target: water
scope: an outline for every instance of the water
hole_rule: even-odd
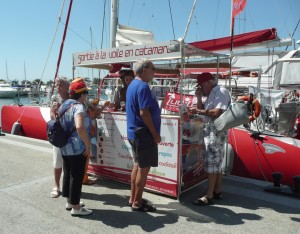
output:
[[[0,98],[0,108],[1,110],[2,106],[9,105],[16,105],[20,104],[25,105],[35,105],[48,106],[49,102],[49,98],[45,96],[39,97],[35,97],[23,96],[25,97],[20,97],[20,99],[16,98]],[[101,96],[101,100],[108,100],[108,99],[107,95],[103,94]],[[89,98],[93,98],[96,96],[90,96],[89,94]]]
[[[47,97],[45,96],[38,97],[28,96],[23,96],[18,99],[17,97],[13,98],[0,98],[0,107],[4,106],[5,105],[12,105],[16,104],[29,105],[38,105],[39,103],[43,103],[43,104],[47,103]]]

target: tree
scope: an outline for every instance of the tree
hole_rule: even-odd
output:
[[[98,84],[100,80],[99,78],[93,78],[93,84],[99,85]]]
[[[14,85],[18,85],[18,81],[17,80],[13,80],[11,83],[11,85],[16,86]]]
[[[22,80],[21,83],[23,85],[31,85],[31,82],[27,80]]]
[[[47,87],[48,86],[52,86],[54,82],[52,81],[54,80],[50,80],[46,82]]]
[[[35,79],[35,81],[34,79],[32,83],[37,84],[41,83],[41,85],[44,85],[44,82],[39,79]]]

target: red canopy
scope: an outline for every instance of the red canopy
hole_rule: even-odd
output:
[[[243,46],[251,44],[255,44],[267,41],[276,39],[277,37],[277,32],[275,28],[270,28],[272,29],[268,29],[252,32],[236,35],[233,38],[233,46],[234,48]],[[221,50],[230,49],[231,37],[229,37],[231,36],[227,37],[215,39],[210,40],[193,42],[188,44],[207,51],[217,51]]]

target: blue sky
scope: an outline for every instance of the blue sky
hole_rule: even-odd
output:
[[[31,80],[40,78],[44,81],[53,80],[55,73],[57,60],[69,3],[70,0],[66,0],[61,22],[59,26],[51,54],[43,76],[42,75],[56,27],[61,6],[63,0],[0,0],[1,5],[0,12],[0,79],[6,79],[6,60],[8,71],[8,78],[20,80],[25,79],[24,68],[24,62],[26,66],[26,79]],[[72,78],[72,53],[79,51],[91,50],[91,38],[90,27],[93,34],[93,45],[99,49],[101,45],[102,23],[103,18],[104,0],[73,0],[73,5],[59,75]],[[248,0],[244,11],[236,18],[235,34],[275,27],[279,37],[285,38],[292,34],[300,17],[299,11],[300,7],[300,0]],[[156,41],[166,41],[174,39],[168,0],[120,0],[119,23],[142,29],[153,31]],[[229,36],[230,8],[231,0],[198,0],[192,21],[187,35],[186,42]],[[170,0],[175,36],[176,40],[183,35],[194,0]],[[107,48],[109,44],[109,21],[106,17],[104,31],[103,48]],[[77,69],[74,76],[92,76],[86,69]],[[300,40],[300,24],[294,36],[295,40]],[[106,0],[106,16],[109,16],[110,1]]]

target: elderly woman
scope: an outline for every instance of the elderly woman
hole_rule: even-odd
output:
[[[81,78],[76,78],[70,85],[69,89],[70,99],[65,101],[59,110],[59,115],[65,111],[66,111],[60,120],[62,125],[66,131],[70,133],[71,137],[69,139],[67,144],[60,150],[63,158],[63,169],[64,173],[63,180],[62,196],[67,198],[66,210],[71,210],[71,216],[80,216],[89,215],[93,213],[92,211],[82,207],[85,205],[80,200],[83,179],[85,170],[86,160],[90,153],[90,137],[91,119],[87,116],[84,104],[88,95],[88,89],[83,79]]]

